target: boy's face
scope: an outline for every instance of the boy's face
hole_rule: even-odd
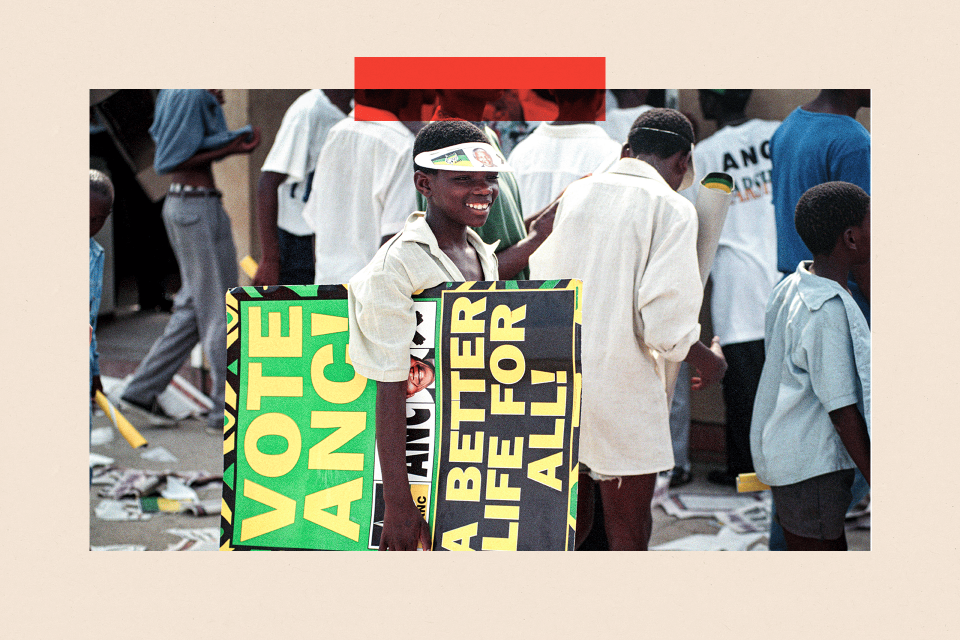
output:
[[[90,194],[90,237],[94,236],[101,230],[112,210],[112,199],[96,194]]]
[[[421,190],[433,210],[456,222],[465,226],[478,227],[484,224],[489,214],[491,206],[499,194],[498,172],[456,171],[439,170],[435,175],[421,174],[427,178],[426,191]]]

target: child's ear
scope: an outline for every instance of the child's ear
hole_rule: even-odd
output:
[[[432,191],[432,176],[424,172],[417,170],[414,175],[414,182],[416,190],[425,197],[429,197]]]
[[[858,244],[858,235],[854,227],[848,227],[844,232],[842,237],[844,244],[847,248],[856,251]]]

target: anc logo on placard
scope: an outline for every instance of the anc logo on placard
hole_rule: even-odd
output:
[[[432,160],[432,164],[439,165],[470,166],[472,167],[472,164],[462,149],[458,149],[456,150]]]

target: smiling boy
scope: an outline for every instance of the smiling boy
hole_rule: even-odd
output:
[[[368,265],[349,281],[350,358],[357,373],[377,382],[376,417],[377,450],[382,470],[385,508],[380,550],[415,550],[420,542],[424,549],[430,549],[430,530],[412,498],[405,460],[406,426],[405,403],[411,364],[410,343],[416,329],[413,293],[451,281],[498,281],[496,246],[485,244],[471,227],[482,227],[499,192],[498,171],[510,170],[500,153],[490,146],[483,132],[467,121],[449,120],[430,123],[417,136],[413,149],[415,188],[426,200],[425,212],[411,213],[402,232],[385,243]],[[474,150],[483,149],[493,161],[493,169],[476,160]]]

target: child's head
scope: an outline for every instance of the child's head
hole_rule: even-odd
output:
[[[605,89],[550,89],[550,93],[556,101],[559,111],[556,121],[594,120],[598,118],[604,102]]]
[[[642,113],[634,122],[629,133],[624,153],[647,162],[656,168],[673,190],[681,190],[691,185],[693,178],[692,151],[695,140],[695,135],[691,121],[679,111],[663,108],[655,108]]]
[[[699,89],[698,93],[701,110],[706,120],[717,120],[723,117],[742,114],[753,90],[747,89]]]
[[[687,117],[675,109],[655,108],[642,113],[634,122],[628,136],[628,143],[633,154],[651,154],[663,159],[667,158],[678,152],[689,151],[696,140],[692,125]]]
[[[870,197],[863,189],[853,184],[839,181],[820,184],[806,191],[798,202],[795,212],[795,225],[799,235],[814,256],[829,255],[840,249],[850,253],[853,264],[862,263],[869,259],[870,237],[869,219]]]
[[[417,189],[427,200],[427,220],[439,215],[464,226],[480,226],[485,222],[490,206],[499,194],[498,170],[505,167],[501,156],[490,146],[484,133],[470,122],[459,120],[443,120],[430,123],[419,132],[415,140],[413,152],[415,173],[414,180]],[[494,168],[484,169],[488,164],[472,152],[477,150],[477,144],[486,150],[485,159],[494,160],[492,153],[497,155]],[[438,157],[426,160],[420,154],[441,151]]]
[[[90,169],[90,238],[101,230],[112,210],[114,195],[113,186],[108,176],[101,171]]]
[[[463,143],[472,142],[487,143],[488,141],[484,133],[478,127],[467,121],[459,120],[445,120],[428,123],[416,136],[413,151],[414,158],[421,153],[441,149]],[[414,171],[421,171],[430,174],[436,174],[439,170],[420,166],[414,163]]]

